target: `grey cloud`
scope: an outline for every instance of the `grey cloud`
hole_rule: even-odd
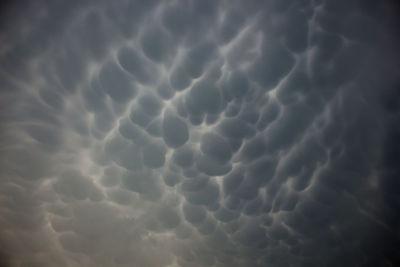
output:
[[[156,62],[160,62],[165,59],[169,52],[169,40],[167,35],[162,29],[158,28],[153,28],[146,31],[142,37],[141,42],[141,46],[143,51],[147,57]]]
[[[39,93],[41,97],[46,104],[57,110],[62,109],[64,102],[64,101],[61,94],[57,92],[49,90],[50,89],[44,89],[39,92]]]
[[[261,57],[255,63],[252,68],[251,75],[257,83],[258,82],[265,90],[269,90],[276,86],[281,79],[288,74],[294,64],[294,59],[290,52],[280,45],[275,43],[272,41],[267,39],[263,41],[263,45]]]
[[[218,135],[214,133],[207,133],[202,136],[201,147],[201,151],[206,155],[220,163],[224,163],[231,159],[232,153],[229,146],[225,140],[221,137]]]
[[[264,248],[268,246],[268,239],[266,238],[266,234],[265,229],[258,225],[254,222],[241,228],[236,234],[235,232],[235,238],[243,245],[248,247],[257,248]]]
[[[147,127],[151,121],[152,121],[153,117],[145,112],[141,107],[139,107],[137,106],[133,108],[130,114],[130,118],[132,122],[143,128]]]
[[[227,87],[231,96],[237,98],[243,97],[247,92],[249,89],[249,83],[248,79],[244,73],[240,71],[235,71],[230,74],[228,82]]]
[[[187,8],[187,3],[182,4],[174,3],[174,4],[169,6],[165,8],[162,17],[162,21],[164,26],[172,33],[176,36],[182,36],[185,32],[189,24],[190,18],[188,12],[186,12]]]
[[[190,90],[188,95],[186,99],[186,106],[189,113],[196,115],[200,115],[204,113],[218,113],[221,103],[221,99],[220,94],[218,90],[215,85],[206,80],[202,80],[193,85],[193,86]]]
[[[233,117],[237,116],[240,111],[241,107],[242,109],[242,104],[240,100],[238,99],[232,99],[232,98],[229,93],[228,91],[227,93],[226,87],[223,87],[221,88],[226,90],[222,90],[222,94],[223,98],[229,103],[223,103],[223,108],[226,109],[224,113],[225,116],[229,117]],[[226,104],[226,108],[225,106]]]
[[[169,229],[174,228],[175,228],[179,225],[180,221],[180,217],[178,212],[174,209],[169,207],[160,207],[157,216],[163,225],[165,227]]]
[[[228,138],[232,138],[237,139],[243,138],[251,136],[253,132],[251,128],[242,120],[236,119],[232,118],[234,119],[226,119],[222,121],[218,128],[221,133],[222,134]]]
[[[299,95],[311,91],[313,87],[307,74],[304,70],[304,64],[299,64],[294,70],[292,74],[289,75],[287,79],[284,83],[279,89],[277,93],[278,98],[280,102],[285,105],[298,101]],[[274,107],[275,109],[279,109],[279,107]]]
[[[228,222],[233,220],[237,218],[240,215],[236,212],[233,212],[229,210],[224,208],[220,208],[215,214],[216,218],[222,222]]]
[[[198,230],[201,234],[205,235],[209,235],[213,234],[216,229],[216,226],[214,221],[209,218],[203,222],[198,228]]]
[[[164,140],[166,144],[172,147],[179,147],[186,143],[189,139],[189,135],[188,128],[185,122],[177,116],[172,114],[167,114],[164,115],[162,126]]]
[[[266,142],[260,137],[256,137],[246,142],[245,143],[241,151],[240,155],[244,161],[251,161],[258,158],[263,155],[266,149]]]
[[[116,203],[120,205],[130,205],[134,203],[135,201],[134,195],[128,190],[123,190],[119,188],[115,188],[115,189],[108,190],[107,195],[108,198],[115,203]]]
[[[102,1],[79,3],[16,2],[3,4],[0,13],[0,85],[0,196],[1,202],[0,265],[9,266],[375,266],[397,266],[400,261],[398,186],[399,124],[398,7],[393,1],[326,0],[318,1],[242,0],[172,1]]]
[[[192,165],[194,161],[194,154],[195,152],[193,148],[189,146],[184,146],[180,148],[179,148],[174,151],[173,158],[174,162],[178,165],[184,168]]]
[[[121,135],[127,139],[134,141],[134,142],[143,138],[144,134],[142,129],[138,126],[134,124],[129,120],[128,119],[124,119],[120,121],[119,126],[119,131]]]
[[[204,187],[207,186],[209,179],[210,178],[204,175],[200,175],[196,177],[192,177],[182,182],[181,187],[182,190],[188,192],[196,192],[200,190]]]
[[[34,139],[38,142],[46,146],[53,147],[59,146],[61,140],[59,131],[54,127],[43,125],[31,125],[27,127],[26,132]]]
[[[297,103],[285,108],[285,109],[279,122],[275,123],[270,129],[270,133],[269,137],[266,142],[266,146],[268,150],[273,151],[277,149],[284,149],[293,144],[296,139],[301,137],[315,115],[312,109],[299,103]]]
[[[163,179],[166,185],[172,187],[178,184],[182,179],[182,177],[178,174],[171,172],[169,172],[163,175]]]
[[[257,129],[259,130],[263,130],[279,116],[281,109],[280,105],[275,101],[271,99],[266,106],[260,115],[262,115],[261,116],[257,123]],[[298,88],[298,84],[295,84],[296,88]]]
[[[81,91],[82,96],[86,107],[88,110],[93,111],[99,112],[104,109],[108,109],[107,108],[105,100],[105,92],[103,91],[99,81],[99,79],[92,79]]]
[[[188,75],[186,71],[183,66],[178,66],[174,68],[169,78],[170,83],[173,88],[177,91],[181,91],[185,89],[189,86],[191,82],[191,79]]]
[[[146,128],[147,133],[152,136],[155,137],[162,137],[162,121],[159,117],[159,119],[155,119],[151,122],[150,123]]]
[[[154,72],[145,61],[138,53],[134,48],[130,47],[122,47],[118,52],[118,60],[123,69],[131,74],[141,83],[145,84],[150,82],[151,78],[155,73]]]
[[[263,202],[262,198],[258,196],[258,197],[253,200],[252,200],[245,205],[243,210],[244,214],[251,216],[258,215],[262,210]]]
[[[174,92],[171,88],[168,83],[163,83],[157,87],[157,91],[161,98],[167,100],[174,96]]]
[[[87,178],[82,176],[78,171],[74,170],[68,170],[62,173],[58,181],[53,186],[56,192],[68,197],[79,200],[83,200],[89,198],[94,201],[99,201],[103,198],[102,194],[91,181],[91,180]]]
[[[236,190],[243,180],[244,176],[243,170],[239,169],[235,169],[228,175],[223,178],[223,184],[224,192],[227,194],[229,194],[235,190]]]
[[[194,205],[203,205],[210,206],[210,207],[214,204],[215,204],[219,197],[219,189],[217,185],[218,184],[212,183],[211,182],[206,184],[206,186],[205,186],[198,191],[185,193],[185,196],[188,202]]]
[[[156,143],[152,144],[150,144],[143,148],[142,153],[143,164],[150,168],[158,168],[163,166],[165,162],[165,154],[166,150],[164,146],[160,144]]]
[[[27,151],[21,148],[14,149],[11,151],[7,152],[8,158],[5,163],[9,162],[9,170],[15,175],[23,179],[30,180],[34,180],[41,179],[44,177],[50,176],[54,171],[55,166],[45,167],[53,162],[51,158],[43,151],[31,145]]]
[[[155,96],[148,94],[141,96],[138,98],[138,102],[142,110],[147,114],[152,117],[159,115],[159,112],[160,114],[162,108],[162,104],[159,99]]]
[[[307,41],[308,31],[308,18],[309,20],[308,13],[295,10],[291,10],[290,14],[288,14],[288,19],[285,26],[284,33],[285,43],[290,50],[296,53],[302,52],[306,49],[308,40]]]
[[[227,174],[232,168],[231,164],[224,164],[215,159],[205,155],[202,155],[197,161],[196,165],[198,170],[207,175],[212,176],[219,176]]]
[[[206,65],[207,61],[208,61],[213,57],[215,56],[215,52],[216,48],[214,44],[212,43],[203,43],[191,49],[187,54],[183,64],[186,71],[192,78],[196,78],[200,77],[204,70],[203,70]]]
[[[99,79],[102,87],[105,92],[114,100],[118,102],[126,101],[127,100],[134,96],[135,92],[134,86],[129,79],[115,63],[114,64],[110,63],[103,66],[99,74]]]
[[[185,203],[182,208],[185,219],[189,222],[193,224],[198,224],[205,220],[206,216],[206,211],[203,207],[199,206],[192,205],[187,203]]]
[[[94,12],[91,12],[85,16],[83,23],[84,26],[78,30],[79,32],[79,39],[84,43],[87,52],[91,55],[96,59],[102,59],[106,53],[107,49],[107,43],[109,43],[109,36],[103,35],[104,29],[104,22],[102,18],[99,14]]]
[[[134,192],[139,193],[141,198],[151,201],[158,200],[160,199],[162,193],[161,189],[161,185],[156,175],[150,171],[144,170],[140,172],[133,172],[129,171],[124,174],[122,178],[122,182],[121,186],[129,190]]]
[[[245,19],[243,17],[236,9],[225,14],[224,19],[221,26],[220,27],[220,37],[219,37],[222,43],[227,43],[233,39],[238,33],[240,29],[243,25]]]

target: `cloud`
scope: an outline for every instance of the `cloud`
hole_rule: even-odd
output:
[[[392,1],[240,1],[146,1],[67,3],[8,3],[1,10],[0,52],[0,265],[15,266],[363,266],[395,265],[400,262],[398,160],[399,115],[398,18],[399,7]]]
[[[189,137],[189,133],[188,128],[185,122],[177,116],[172,114],[165,114],[164,119],[163,117],[162,127],[163,137],[166,144],[174,148],[175,148],[179,147],[183,145],[188,141]],[[190,161],[190,154],[189,157],[186,161]]]

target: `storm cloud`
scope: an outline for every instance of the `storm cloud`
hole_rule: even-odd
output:
[[[400,167],[400,124],[399,7],[394,1],[330,0],[286,0],[130,1],[19,1],[2,5],[0,24],[0,266],[356,266],[395,266],[400,263]]]

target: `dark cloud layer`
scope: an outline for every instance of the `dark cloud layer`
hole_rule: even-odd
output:
[[[398,21],[399,7],[394,1],[329,0],[317,1],[274,0],[226,1],[131,1],[54,1],[17,2],[1,4],[0,24],[0,266],[380,266],[400,265],[399,167],[400,149],[400,83]]]

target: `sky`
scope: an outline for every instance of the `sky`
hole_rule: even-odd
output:
[[[390,0],[182,0],[51,1],[39,0],[2,3],[0,14],[0,267],[101,266],[177,267],[294,266],[398,266],[400,259],[400,108],[399,4]]]

